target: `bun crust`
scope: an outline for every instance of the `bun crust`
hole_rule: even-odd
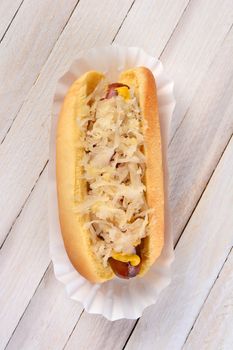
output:
[[[84,198],[87,192],[87,185],[83,178],[81,162],[84,152],[80,140],[80,131],[76,119],[85,114],[85,98],[92,92],[103,77],[102,73],[90,71],[74,82],[67,93],[59,116],[56,138],[56,169],[59,216],[62,234],[67,253],[73,265],[85,278],[94,283],[100,283],[113,278],[115,275],[110,267],[105,268],[92,250],[90,232],[83,226],[89,217],[75,212],[75,208]],[[155,209],[154,213],[150,215],[149,234],[143,241],[141,252],[142,262],[140,275],[144,275],[160,254],[164,243],[164,197],[161,140],[155,80],[151,72],[147,68],[140,67],[123,72],[118,81],[134,87],[142,113],[143,119],[147,125],[144,129],[144,133],[146,164],[145,181],[147,189],[146,195],[149,207]]]

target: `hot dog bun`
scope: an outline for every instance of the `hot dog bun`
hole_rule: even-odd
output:
[[[86,97],[92,92],[103,77],[102,73],[92,71],[86,73],[72,84],[65,98],[59,117],[56,140],[56,168],[59,215],[62,234],[67,253],[73,265],[85,278],[94,283],[99,283],[116,277],[110,266],[104,267],[100,259],[94,254],[89,230],[84,227],[88,215],[75,212],[75,206],[83,200],[87,192],[87,183],[82,177],[83,173],[81,162],[84,150],[80,141],[80,130],[76,120],[85,114],[86,102]],[[141,248],[141,264],[140,275],[144,275],[160,254],[164,243],[164,197],[161,140],[155,80],[150,70],[144,67],[139,67],[123,72],[119,78],[120,82],[133,88],[140,107],[143,120],[148,125],[144,130],[144,153],[146,158],[145,183],[147,189],[146,194],[147,202],[150,208],[154,208],[154,212],[150,216],[148,228],[148,236],[142,240]]]

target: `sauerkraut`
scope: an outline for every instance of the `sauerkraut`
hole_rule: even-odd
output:
[[[87,102],[86,114],[76,119],[81,132],[81,143],[84,148],[84,153],[82,161],[83,171],[83,176],[87,183],[87,194],[85,200],[76,208],[79,213],[88,214],[89,220],[85,225],[90,231],[95,254],[102,260],[105,267],[108,259],[115,252],[126,254],[135,254],[135,248],[147,234],[149,209],[145,197],[146,188],[143,180],[145,173],[145,158],[143,150],[144,144],[143,129],[141,112],[132,88],[126,98],[119,94],[110,98],[106,98],[107,83],[103,79],[92,94],[87,97]]]

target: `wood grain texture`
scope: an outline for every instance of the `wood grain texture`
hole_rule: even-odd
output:
[[[169,147],[168,161],[170,170],[172,175],[170,185],[170,202],[171,202],[175,242],[177,240],[193,210],[215,167],[227,143],[233,132],[233,67],[232,63],[233,49],[233,27],[226,37],[217,54],[212,64],[204,76],[199,88],[194,97],[184,118]]]
[[[119,30],[115,41],[120,44],[141,46],[152,53],[161,54],[167,72],[175,79],[178,108],[175,117],[179,119],[173,130],[169,153],[171,169],[171,203],[175,220],[175,234],[177,239],[191,214],[214,169],[231,134],[233,110],[231,94],[232,88],[232,32],[229,28],[232,22],[232,4],[226,0],[221,3],[221,12],[217,1],[191,0],[185,11],[188,1],[141,1],[137,0],[126,17],[133,1],[116,1],[81,0],[31,90],[26,97],[21,109],[10,131],[0,148],[0,162],[5,165],[0,169],[0,208],[1,212],[0,229],[0,240],[3,241],[13,223],[13,227],[2,249],[3,264],[1,284],[6,286],[4,292],[6,305],[1,323],[5,322],[3,330],[7,332],[0,341],[7,342],[18,321],[22,317],[7,349],[49,349],[76,348],[76,344],[82,349],[86,349],[86,345],[93,346],[97,349],[122,348],[134,325],[135,321],[118,321],[112,324],[100,316],[81,314],[81,307],[65,297],[64,288],[54,280],[53,273],[50,268],[36,291],[37,286],[48,264],[47,236],[45,197],[48,182],[44,174],[29,197],[28,197],[48,157],[48,143],[50,123],[50,107],[56,80],[68,67],[79,51],[91,46],[109,44]],[[162,344],[168,329],[172,346],[182,344],[188,334],[230,248],[229,240],[232,236],[232,219],[223,217],[229,212],[232,201],[232,189],[228,190],[229,180],[232,188],[232,181],[228,177],[225,184],[215,180],[212,186],[210,192],[225,201],[224,190],[227,195],[227,202],[219,209],[214,201],[205,199],[205,204],[197,209],[180,242],[177,249],[178,261],[175,266],[175,281],[163,295],[156,306],[148,309],[135,329],[136,335],[128,344],[129,349],[144,338],[149,349],[155,344]],[[226,230],[231,231],[223,244],[216,232],[216,228],[207,223],[210,230],[203,229],[207,214],[210,209],[219,227],[226,222],[220,236],[226,238]],[[197,244],[199,228],[205,238],[203,247]],[[16,267],[12,272],[10,264],[14,258],[14,266],[20,266],[20,276]],[[34,267],[32,280],[28,270],[31,262]],[[194,283],[200,279],[198,292],[194,293]],[[208,248],[199,262],[197,254],[201,255],[201,249]],[[193,282],[188,280],[186,266],[191,272]],[[232,174],[232,166],[226,166],[224,172]],[[14,295],[12,287],[15,282],[19,292]],[[14,221],[26,200],[27,202],[19,217]],[[34,234],[37,238],[37,244],[30,242]],[[19,241],[24,232],[28,232],[25,240]],[[209,256],[211,260],[202,272],[201,265],[205,266]],[[36,214],[36,220],[32,223],[28,218]],[[200,204],[209,191],[209,184]],[[30,289],[26,288],[29,280]],[[209,36],[208,29],[214,38]],[[9,307],[9,317],[6,311]]]
[[[175,94],[178,102],[176,108],[173,119],[171,136],[173,136],[188,109],[195,94],[200,87],[201,82],[220,47],[233,22],[233,8],[231,0],[222,0],[220,9],[218,0],[204,0],[178,1],[146,0],[144,1],[137,1],[130,12],[124,25],[125,30],[119,32],[115,41],[125,45],[133,45],[140,46],[152,54],[160,56],[167,73],[175,82]],[[175,27],[173,20],[177,21]],[[167,35],[171,36],[169,41]]]
[[[55,1],[51,0],[44,1],[24,0],[19,12],[6,34],[0,46],[1,57],[0,64],[0,78],[1,82],[0,93],[2,97],[0,108],[0,142],[2,142],[16,115],[25,100],[26,96],[39,74],[42,67],[49,55],[55,43],[66,24],[78,0],[70,0],[66,1],[66,7],[62,0]],[[8,1],[8,4],[15,1]]]
[[[31,311],[24,316],[16,332],[11,339],[6,349],[11,350],[15,349],[32,350],[50,349],[59,350],[64,348],[66,342],[82,311],[80,304],[67,298],[64,287],[55,279],[53,270],[51,264],[48,270],[33,298],[28,308]]]
[[[47,172],[46,170],[39,180],[37,185],[31,196],[30,200],[26,205],[17,222],[17,226],[13,227],[11,234],[4,245],[0,252],[0,299],[1,303],[0,320],[0,349],[4,348],[25,309],[33,295],[36,287],[40,281],[48,265],[50,260],[48,248],[48,230],[47,207],[47,191],[44,190],[43,186],[47,181]]]
[[[232,349],[233,345],[233,334],[232,330],[233,324],[233,253],[232,250],[217,280],[202,310],[187,340],[186,341],[183,349],[186,350],[200,349],[207,350]]]
[[[190,0],[181,0],[177,1],[165,0],[148,0],[140,1],[137,0],[128,15],[123,27],[119,32],[115,40],[115,42],[122,45],[142,47],[149,53],[159,57],[163,51],[172,34],[180,20]]]
[[[190,2],[184,15],[178,25],[172,39],[169,42],[160,59],[163,61],[168,75],[173,77],[176,84],[175,92],[178,103],[174,114],[172,125],[171,137],[177,129],[186,113],[193,98],[196,93],[201,87],[201,82],[220,47],[224,39],[231,27],[233,22],[233,8],[231,0],[223,0],[220,7],[218,0],[196,0]]]
[[[120,320],[112,322],[108,321],[103,317],[99,315],[91,315],[85,312],[84,312],[79,321],[73,333],[67,343],[65,350],[70,350],[77,349],[81,350],[92,349],[94,342],[94,349],[113,350],[117,350],[122,349],[125,343],[125,339],[127,339],[133,326],[136,321],[130,320]]]
[[[0,25],[0,42],[11,24],[19,9],[23,1],[24,0],[16,0],[9,2],[9,0],[1,0],[0,5],[0,16],[1,20]]]
[[[232,211],[233,189],[233,164],[232,160],[233,154],[233,138],[223,156],[187,227],[180,240],[176,249],[176,257],[173,269],[174,278],[171,284],[160,297],[156,305],[146,310],[137,325],[126,347],[127,350],[144,348],[180,350],[209,292],[217,277],[220,270],[223,265],[228,254],[232,247],[233,237],[233,220]]]
[[[0,147],[0,162],[5,165],[0,171],[0,190],[1,194],[0,203],[0,211],[2,217],[0,223],[0,244],[2,243],[40,173],[48,157],[48,144],[49,138],[51,105],[56,83],[59,77],[66,71],[81,49],[97,45],[109,44],[122,21],[132,1],[128,1],[121,0],[117,2],[113,1],[104,0],[96,6],[93,0],[94,7],[90,7],[90,2],[82,1],[74,12],[66,28],[63,32],[36,82],[30,92],[15,121],[6,138]],[[112,20],[111,10],[116,14],[113,25]],[[72,45],[67,44],[72,41]],[[106,15],[102,17],[104,12]],[[88,33],[92,33],[91,37]]]

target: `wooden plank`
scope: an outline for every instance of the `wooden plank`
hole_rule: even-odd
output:
[[[48,248],[48,237],[47,200],[47,193],[45,185],[47,181],[47,171],[45,171],[39,180],[37,185],[31,196],[30,200],[26,205],[17,222],[17,226],[13,227],[11,234],[6,242],[0,252],[0,298],[1,302],[0,323],[0,349],[4,348],[8,340],[15,328],[21,316],[29,302],[48,265],[50,260]]]
[[[22,319],[18,328],[6,348],[7,350],[22,349],[26,350],[35,349],[70,349],[91,349],[93,346],[93,339],[97,338],[99,343],[102,335],[103,342],[98,344],[94,340],[95,348],[104,349],[120,349],[124,344],[124,338],[118,340],[116,344],[112,343],[116,332],[124,334],[125,325],[132,321],[127,320],[111,322],[106,321],[103,317],[101,321],[103,328],[96,327],[96,319],[100,316],[86,314],[81,318],[82,322],[78,325],[78,330],[67,347],[65,347],[68,338],[73,329],[80,317],[82,310],[80,304],[69,299],[65,296],[64,287],[55,280],[51,267],[47,273],[31,302],[29,306],[30,312],[26,312]],[[82,333],[84,334],[85,338],[83,338]]]
[[[20,329],[17,328],[17,336],[12,337],[6,349],[11,350],[16,350],[20,349],[27,350],[54,349],[58,350],[63,349],[71,331],[82,312],[82,308],[79,303],[73,301],[67,298],[63,285],[56,280],[55,279],[52,266],[50,266],[33,299],[30,304],[30,314],[28,314],[22,319]]]
[[[201,87],[201,82],[220,47],[222,42],[232,25],[233,21],[233,11],[232,0],[225,0],[221,1],[221,11],[218,0],[197,0],[191,1],[182,19],[179,23],[173,37],[169,42],[161,57],[166,67],[167,74],[173,78],[176,85],[175,90],[176,98],[179,102],[176,107],[172,125],[172,131],[171,136],[176,131],[189,107],[190,104],[195,94]]]
[[[108,350],[109,349],[114,350],[118,350],[123,348],[125,341],[128,337],[132,328],[135,323],[135,320],[120,320],[112,322],[108,321],[103,317],[99,315],[92,315],[84,312],[79,321],[73,333],[66,344],[68,345],[63,349],[67,350],[80,349],[78,350],[92,349],[93,345],[93,338],[94,340],[94,349]]]
[[[44,1],[24,0],[19,12],[11,25],[0,46],[1,55],[0,66],[0,75],[1,87],[0,93],[2,96],[0,108],[0,142],[3,140],[16,115],[24,101],[27,94],[38,76],[40,71],[62,31],[74,8],[79,0],[67,0],[65,7],[62,0],[55,1],[51,0]],[[13,1],[8,1],[8,5],[15,2]]]
[[[171,284],[160,297],[156,305],[147,309],[138,323],[126,347],[127,350],[132,349],[150,348],[157,349],[181,349],[190,330],[203,304],[223,265],[228,254],[232,247],[233,237],[233,218],[232,214],[233,180],[232,176],[233,170],[233,138],[232,138],[214,174],[178,244],[176,251],[176,257],[173,268],[173,279]]]
[[[1,194],[0,203],[1,220],[0,223],[0,244],[2,243],[40,173],[48,157],[48,148],[51,106],[56,83],[58,78],[66,71],[81,49],[97,45],[109,44],[114,36],[133,0],[110,1],[106,0],[99,2],[92,0],[92,7],[90,3],[82,0],[74,12],[65,30],[62,34],[41,73],[28,96],[26,101],[21,109],[19,114],[6,138],[0,147],[0,162],[5,166],[0,169],[0,190]],[[112,22],[112,11],[116,14]],[[66,44],[72,42],[72,44]]]
[[[132,9],[128,15],[123,28],[119,32],[115,41],[116,42],[122,45],[131,46],[136,46],[144,48],[147,52],[159,57],[164,49],[167,43],[182,15],[191,0],[167,1],[169,0],[145,0],[143,1],[136,1]],[[170,76],[173,80],[173,75]],[[135,25],[136,23],[140,25]]]
[[[184,350],[201,349],[206,350],[231,349],[233,345],[233,334],[232,330],[233,320],[233,302],[232,304],[233,296],[233,250],[231,252],[205,304],[184,346]]]
[[[171,173],[170,194],[170,198],[172,209],[175,241],[177,240],[193,210],[215,167],[222,153],[225,146],[233,132],[233,98],[232,94],[233,86],[233,67],[232,63],[233,49],[233,27],[221,46],[213,63],[206,74],[194,98],[184,119],[170,145],[168,159]]]
[[[5,34],[10,25],[17,13],[23,1],[24,0],[16,0],[8,2],[10,1],[8,0],[1,0],[0,5],[0,16],[1,20],[0,25],[0,42]]]
[[[233,11],[232,0],[225,0],[221,1],[221,10],[219,10],[219,0],[197,0],[188,2],[180,1],[169,2],[160,0],[145,0],[136,2],[125,23],[125,31],[120,31],[116,41],[125,45],[133,45],[140,46],[152,54],[159,56],[161,55],[161,59],[165,66],[166,72],[175,82],[175,92],[177,103],[173,119],[171,136],[173,136],[188,109],[193,97],[200,87],[200,84],[207,70],[214,58],[233,21]],[[166,47],[167,38],[164,34],[169,30],[171,19],[181,8],[185,11],[175,30]],[[167,20],[161,21],[160,16]],[[140,23],[140,25],[135,25],[135,23]]]

